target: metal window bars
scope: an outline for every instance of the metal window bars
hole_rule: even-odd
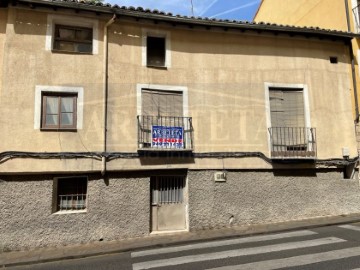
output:
[[[304,158],[312,159],[316,158],[317,154],[316,135],[316,128],[298,127],[271,127],[269,129],[271,144],[271,158]]]
[[[78,210],[82,210],[86,209],[86,200],[87,194],[68,194],[66,195],[58,195],[58,211],[67,211]]]
[[[138,125],[138,149],[147,150],[184,150],[193,150],[193,133],[192,118],[190,117],[157,116],[141,115],[137,115]]]
[[[360,3],[358,2],[357,1],[357,6],[352,9],[353,14],[355,19],[356,27],[356,32],[359,33],[360,31]]]
[[[153,178],[151,182],[152,198],[152,205],[163,204],[181,204],[183,201],[184,190],[185,184],[185,178],[182,176],[159,176]]]

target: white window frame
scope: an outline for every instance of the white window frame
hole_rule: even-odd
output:
[[[143,89],[160,91],[172,92],[170,91],[177,92],[182,92],[183,98],[183,117],[189,117],[188,106],[188,88],[185,86],[177,86],[165,85],[145,84],[137,84],[137,90],[136,88],[137,94],[137,115],[141,115],[142,113],[142,91]]]
[[[269,133],[269,128],[271,128],[271,121],[270,100],[269,98],[270,94],[270,89],[272,88],[297,89],[302,89],[303,93],[304,108],[305,120],[305,128],[311,128],[310,113],[309,99],[308,86],[305,84],[296,84],[274,83],[266,82],[264,83],[265,87],[265,105],[266,115],[267,133],[268,143],[269,155],[271,152],[271,137]]]
[[[88,209],[88,186],[89,180],[87,176],[79,175],[81,176],[75,176],[59,177],[55,177],[53,180],[52,208],[52,213],[56,215],[70,214],[79,213],[86,213]],[[58,196],[58,185],[59,179],[74,178],[76,177],[77,178],[86,178],[86,184],[87,188],[86,199],[85,209],[81,210],[57,210]]]
[[[41,116],[42,104],[42,96],[43,92],[50,93],[66,93],[77,94],[77,112],[76,119],[77,117],[76,129],[78,130],[83,128],[83,118],[84,96],[84,89],[81,87],[77,87],[55,86],[51,86],[37,85],[35,88],[35,92],[34,113],[34,129],[41,129],[41,120],[42,114]]]
[[[68,25],[66,26],[83,27],[92,28],[93,30],[92,50],[92,54],[98,54],[99,47],[98,36],[98,20],[89,19],[85,18],[79,18],[67,16],[55,15],[48,15],[47,20],[46,42],[45,47],[45,51],[52,51],[53,49],[54,42],[55,24]]]
[[[170,68],[171,66],[171,36],[169,31],[151,29],[142,28],[142,66],[148,66],[147,63],[147,36],[156,37],[160,37],[165,38],[165,64],[164,68]]]

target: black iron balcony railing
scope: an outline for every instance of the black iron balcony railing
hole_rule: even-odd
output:
[[[161,151],[163,150],[182,151],[184,150],[193,151],[193,134],[192,117],[181,117],[159,116],[155,116],[137,115],[138,123],[138,150],[157,150]]]
[[[290,158],[288,159],[296,158],[300,159],[304,158],[312,159],[316,158],[317,154],[316,135],[316,128],[296,127],[270,127],[269,130],[271,142],[271,157],[274,158]]]
[[[359,33],[360,31],[360,8],[358,4],[357,6],[352,9],[353,14],[355,19],[355,27],[354,32]]]

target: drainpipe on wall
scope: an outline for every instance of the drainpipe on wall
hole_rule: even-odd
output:
[[[116,17],[115,13],[112,18],[105,24],[104,29],[104,53],[103,57],[104,61],[103,68],[103,98],[104,96],[103,105],[103,112],[104,120],[103,118],[104,123],[103,134],[103,148],[102,161],[101,174],[104,176],[106,172],[106,164],[107,142],[107,122],[108,90],[108,27],[115,22]]]
[[[359,121],[359,109],[357,91],[356,77],[355,68],[355,62],[352,44],[351,40],[349,43],[349,50],[351,63],[352,75],[353,88],[354,92],[355,110],[355,122],[358,123]],[[346,15],[348,32],[351,32],[350,17],[349,13],[349,9],[348,0],[344,0],[345,2]]]

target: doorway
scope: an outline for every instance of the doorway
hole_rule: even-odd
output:
[[[151,182],[151,228],[152,232],[163,231],[186,230],[186,204],[184,198],[184,194],[186,182],[185,176],[152,176],[150,180]]]

